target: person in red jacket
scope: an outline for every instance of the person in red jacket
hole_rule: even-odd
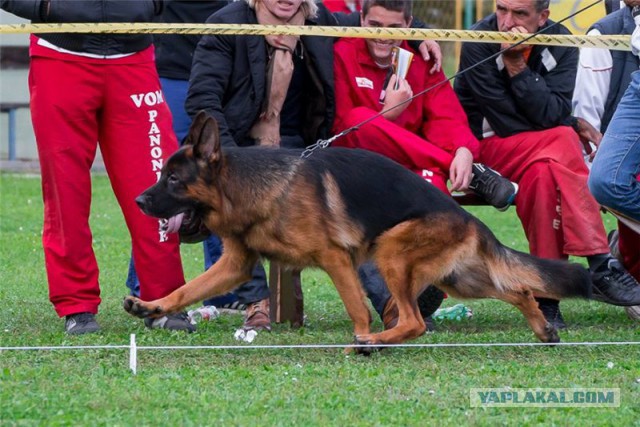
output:
[[[479,143],[468,126],[466,115],[449,83],[443,83],[419,97],[409,100],[413,95],[446,80],[442,71],[432,70],[433,64],[425,61],[418,55],[413,55],[408,71],[404,79],[395,74],[392,65],[393,48],[397,46],[415,54],[407,42],[385,39],[342,39],[334,45],[334,69],[336,93],[340,94],[336,102],[336,118],[333,129],[337,133],[383,113],[365,125],[336,140],[332,145],[365,149],[387,156],[423,177],[441,190],[448,193],[447,181],[451,181],[451,190],[473,189],[501,210],[509,207],[517,191],[517,186],[487,168],[473,164],[473,160],[479,153]],[[412,2],[408,0],[364,0],[361,15],[361,26],[368,27],[409,28],[412,20]],[[491,185],[484,180],[489,178]]]
[[[111,184],[131,235],[133,255],[140,279],[141,297],[147,300],[161,299],[185,283],[177,235],[166,231],[166,221],[144,215],[135,202],[135,197],[158,180],[163,163],[178,146],[172,127],[171,114],[164,99],[155,65],[151,34],[103,34],[49,33],[31,35],[29,81],[31,114],[40,162],[44,208],[44,224],[42,238],[49,289],[49,298],[59,316],[65,318],[65,332],[72,335],[92,333],[101,329],[95,318],[101,301],[98,270],[89,221],[91,198],[91,167],[99,144]],[[162,2],[154,0],[124,2],[117,0],[0,0],[2,9],[37,23],[102,22],[151,22],[161,10]],[[147,327],[191,332],[195,330],[183,312],[144,320]]]
[[[382,115],[335,141],[334,146],[366,149],[387,156],[423,177],[444,192],[449,193],[446,181],[451,180],[451,189],[456,190],[473,189],[498,209],[507,209],[515,197],[518,187],[488,168],[473,164],[473,158],[479,154],[479,143],[468,126],[465,113],[441,70],[433,65],[433,60],[426,61],[405,42],[371,39],[342,39],[334,45],[334,72],[336,100],[336,118],[333,128],[335,134],[378,115],[383,110]],[[408,28],[412,23],[412,2],[408,0],[365,0],[362,5],[361,27]],[[367,263],[359,269],[360,277],[370,298],[379,312],[384,306],[383,319],[386,328],[390,327],[397,316],[394,301],[383,282],[378,279],[376,265]],[[392,67],[392,51],[397,46],[414,54],[406,76],[399,80]],[[429,287],[433,304],[428,310],[420,310],[423,315],[431,313],[437,309],[444,296],[437,288]],[[412,95],[439,83],[445,82],[416,99],[408,100]],[[431,320],[424,318],[429,326]]]

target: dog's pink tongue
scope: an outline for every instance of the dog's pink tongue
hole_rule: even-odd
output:
[[[184,213],[180,213],[172,217],[167,220],[166,231],[169,233],[175,233],[179,231],[184,215]]]

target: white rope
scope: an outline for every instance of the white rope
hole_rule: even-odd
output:
[[[107,345],[85,346],[34,346],[0,347],[0,351],[59,350],[73,350],[120,349],[128,349],[137,356],[137,351],[150,350],[231,350],[244,349],[248,350],[265,349],[299,349],[366,348],[370,347],[391,348],[431,348],[500,347],[538,347],[561,346],[571,347],[578,346],[619,346],[640,345],[640,341],[618,342],[570,342],[548,343],[537,342],[513,343],[422,343],[361,345],[357,344],[326,344],[272,345],[206,345],[184,346],[136,346],[135,341],[135,335],[131,335],[131,345]]]

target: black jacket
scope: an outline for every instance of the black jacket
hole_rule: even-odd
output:
[[[266,82],[267,49],[264,36],[206,35],[201,38],[194,54],[186,109],[192,118],[199,110],[205,110],[214,116],[218,122],[222,144],[246,146],[255,144],[247,134],[258,117],[265,98]],[[304,46],[304,58],[311,75],[311,82],[305,90],[305,102],[303,138],[306,145],[329,136],[335,113],[335,95],[333,85],[333,37],[302,36],[301,41]],[[255,13],[243,0],[224,7],[209,18],[207,23],[257,24]],[[333,16],[323,5],[319,4],[318,17],[307,21],[305,25],[358,25],[358,14]]]
[[[454,88],[467,114],[472,131],[479,139],[483,138],[483,121],[485,118],[497,136],[506,137],[527,131],[548,129],[560,125],[568,125],[570,121],[571,105],[579,54],[578,49],[556,46],[535,45],[531,52],[526,70],[511,78],[501,64],[501,57],[484,63],[456,78]],[[460,62],[460,72],[500,51],[500,43],[463,43]],[[472,30],[489,31],[498,31],[496,15],[493,14],[473,25]],[[544,34],[570,34],[569,30],[560,24],[546,30]],[[551,26],[553,21],[548,20],[543,28]]]
[[[132,1],[110,0],[0,0],[0,7],[5,10],[35,23],[57,23],[90,22],[94,23],[111,22],[151,22],[162,10],[162,0],[138,0]],[[149,34],[68,34],[46,33],[37,36],[61,48],[76,52],[89,53],[99,55],[111,55],[132,53],[140,51],[151,45],[153,37]]]
[[[156,59],[157,69],[160,77],[181,80],[189,80],[193,53],[201,36],[195,35],[173,33],[171,34],[160,34],[154,35],[154,42],[156,49]],[[229,0],[165,0],[161,21],[168,23],[203,23],[211,15],[229,3]]]

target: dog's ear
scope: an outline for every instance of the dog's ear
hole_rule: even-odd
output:
[[[195,157],[203,159],[210,163],[216,162],[220,159],[221,155],[219,132],[217,121],[212,117],[205,114],[204,120],[201,116],[202,112],[197,115],[195,124],[199,126],[199,134],[193,133],[193,128],[189,133],[194,137],[192,140]]]
[[[183,145],[195,145],[198,140],[201,133],[204,125],[206,121],[210,116],[204,110],[200,110],[197,114],[190,126],[189,131],[183,142]]]

